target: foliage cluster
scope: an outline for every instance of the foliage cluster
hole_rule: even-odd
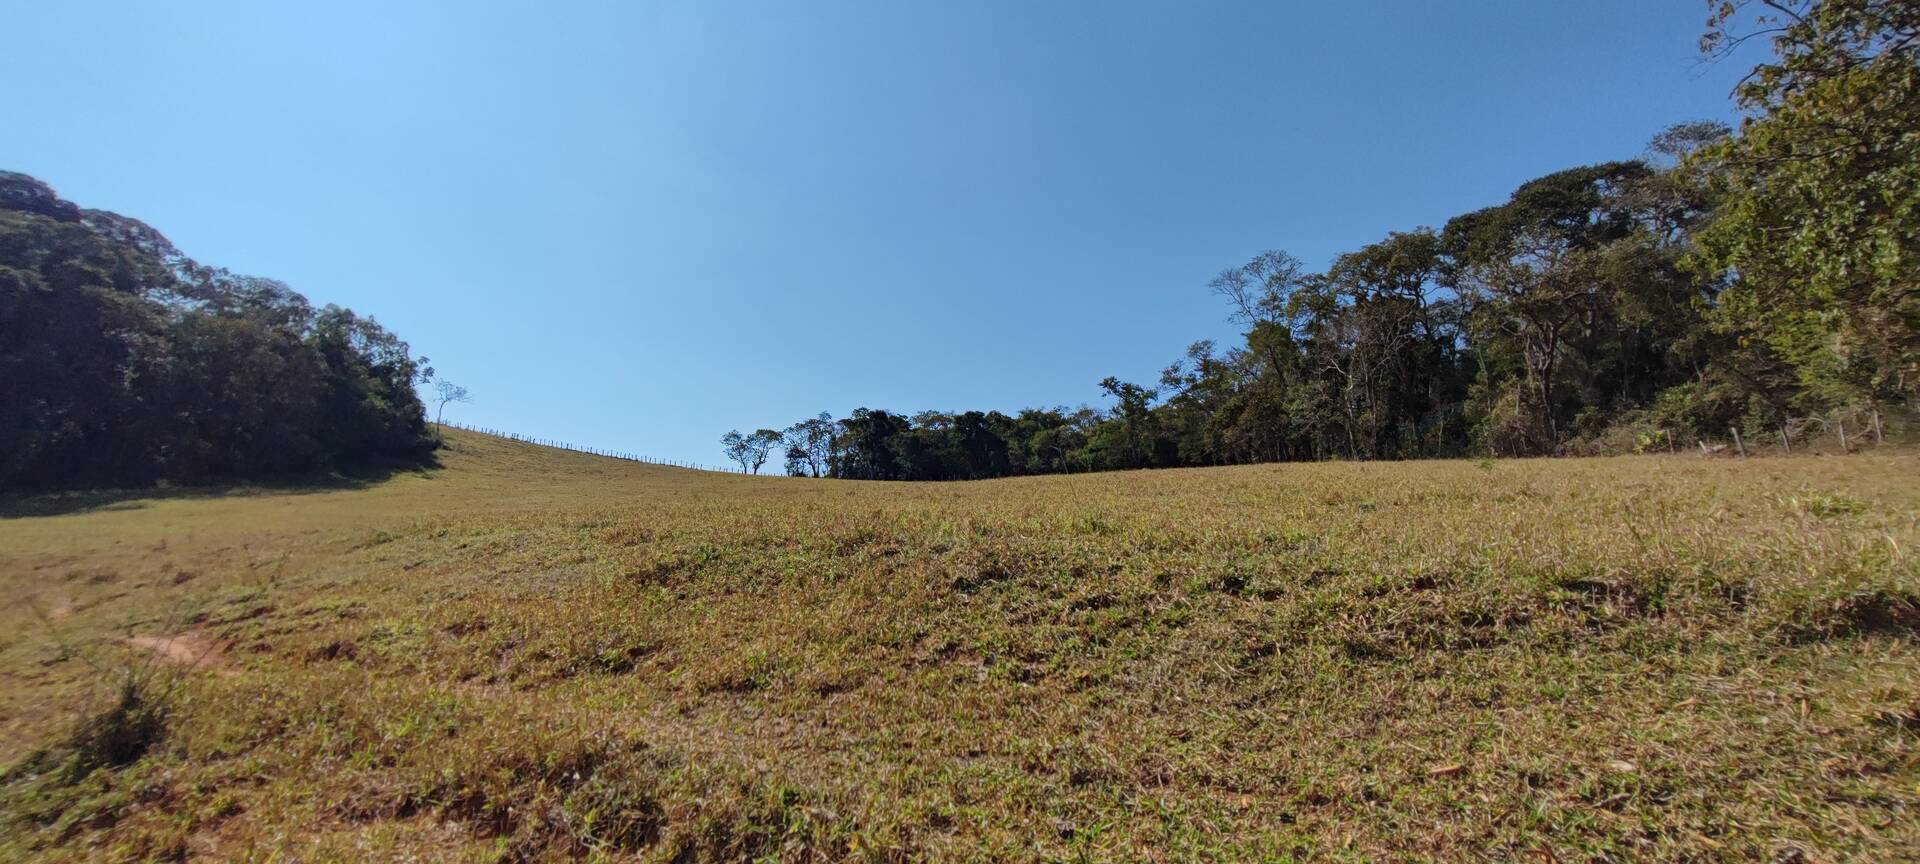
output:
[[[1285,252],[1267,251],[1210,283],[1246,327],[1243,344],[1222,351],[1197,342],[1152,385],[1106,379],[1110,409],[896,413],[862,408],[829,430],[830,458],[807,458],[814,420],[786,431],[790,472],[874,479],[945,479],[1092,470],[1300,460],[1563,454],[1603,449],[1610,440],[1643,447],[1653,435],[1721,436],[1734,427],[1771,437],[1796,417],[1866,411],[1908,416],[1920,395],[1920,90],[1920,6],[1900,0],[1771,0],[1762,3],[1714,2],[1704,49],[1716,56],[1753,37],[1771,39],[1775,58],[1755,68],[1735,94],[1749,114],[1737,134],[1718,123],[1682,123],[1659,134],[1642,158],[1569,168],[1524,183],[1503,203],[1453,218],[1441,228],[1399,232],[1339,257],[1318,274]]]
[[[65,202],[43,183],[19,173],[0,172],[0,490],[127,486],[362,470],[426,460],[432,448],[415,384],[432,373],[400,340],[373,320],[332,304],[317,310],[283,283],[210,268],[186,258],[161,234],[138,220]]]

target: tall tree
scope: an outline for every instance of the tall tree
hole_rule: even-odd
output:
[[[746,452],[752,473],[758,474],[771,454],[782,445],[782,437],[778,431],[763,428],[756,431],[745,439]]]
[[[1111,376],[1100,382],[1100,388],[1115,400],[1116,441],[1106,447],[1112,467],[1127,468],[1150,467],[1155,464],[1157,427],[1152,411],[1152,403],[1158,396],[1157,391],[1139,385],[1121,381]]]
[[[1632,182],[1650,175],[1651,169],[1639,162],[1616,162],[1560,171],[1522,185],[1505,204],[1457,217],[1448,223],[1443,238],[1455,263],[1454,285],[1470,303],[1481,335],[1491,342],[1507,339],[1516,346],[1525,386],[1512,394],[1511,408],[1526,419],[1518,424],[1519,445],[1532,452],[1555,452],[1562,442],[1561,419],[1573,412],[1562,398],[1560,375],[1579,347],[1577,337],[1590,335],[1608,300],[1602,273],[1603,249],[1633,233],[1636,223],[1619,198]]]
[[[738,465],[742,473],[749,473],[752,457],[752,448],[751,437],[743,434],[737,429],[724,434],[720,440],[725,456]]]
[[[842,422],[842,432],[836,446],[835,476],[854,479],[893,480],[902,478],[902,440],[912,427],[906,418],[882,410],[858,408]]]
[[[806,419],[786,428],[782,433],[782,443],[787,448],[790,473],[814,477],[824,476],[829,470],[833,452],[833,442],[839,430],[830,413],[823,412],[815,417]]]

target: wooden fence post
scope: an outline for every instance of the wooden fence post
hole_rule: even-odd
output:
[[[1847,440],[1843,420],[1836,419],[1836,426],[1840,445],[1843,453],[1848,452]]]
[[[1730,430],[1736,443],[1736,447],[1739,454],[1744,459],[1747,455],[1744,445],[1737,427],[1730,427]]]
[[[1791,453],[1791,448],[1790,441],[1786,427],[1782,426],[1780,432],[1783,448],[1786,452]]]
[[[1874,432],[1876,444],[1883,444],[1884,441],[1879,412],[1876,410],[1871,413],[1873,433]]]

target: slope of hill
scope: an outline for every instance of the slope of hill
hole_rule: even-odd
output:
[[[1920,569],[1920,458],[1908,452],[1741,461],[1690,458],[1258,466],[918,485],[739,477],[633,464],[454,432],[438,468],[363,486],[15,502],[0,534],[0,637],[0,857],[9,860],[1358,860],[1890,860],[1920,856]]]

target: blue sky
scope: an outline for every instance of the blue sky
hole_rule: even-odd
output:
[[[449,418],[661,457],[717,462],[719,434],[865,406],[904,411],[1099,403],[1103,376],[1148,382],[1192,340],[1236,338],[1206,281],[1266,248],[1285,248],[1317,268],[1343,250],[1501,200],[1520,182],[1563,166],[1638,155],[1651,135],[1677,120],[1732,118],[1728,93],[1742,66],[1701,64],[1695,49],[1706,4],[1679,0],[1298,3],[734,2],[108,3],[3,1],[9,33],[0,73],[9,101],[0,167],[35,174],[74,202],[146,219],[197,260],[285,280],[318,303],[336,302],[376,316],[477,397]]]

